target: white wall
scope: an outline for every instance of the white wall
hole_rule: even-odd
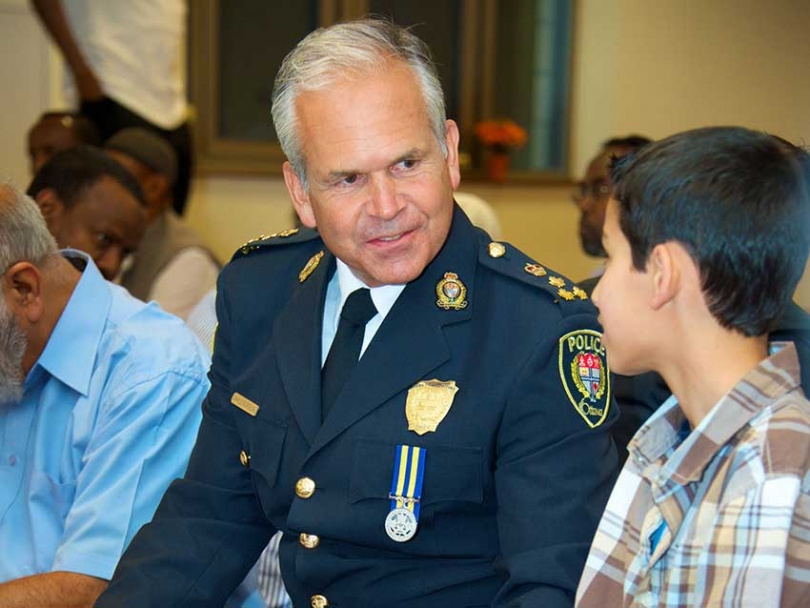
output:
[[[30,179],[26,150],[26,140],[27,130],[44,108],[49,107],[51,84],[50,80],[51,68],[49,51],[43,31],[23,0],[0,0],[0,82],[2,86],[0,93],[0,170],[0,178],[9,179],[22,188],[26,187]]]

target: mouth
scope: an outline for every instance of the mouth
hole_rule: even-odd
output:
[[[394,234],[374,237],[368,240],[369,244],[382,247],[388,246],[399,243],[406,240],[411,235],[413,231],[410,230]]]

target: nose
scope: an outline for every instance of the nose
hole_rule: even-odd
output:
[[[109,247],[94,260],[104,278],[108,280],[113,280],[118,276],[121,266],[123,258],[123,250],[119,247]]]
[[[599,280],[596,284],[591,294],[591,300],[594,305],[598,310],[599,306],[599,302],[601,299],[601,294],[600,283],[603,281]]]
[[[387,175],[382,176],[373,176],[370,182],[370,199],[368,205],[368,211],[370,214],[383,219],[390,219],[396,216],[402,207],[402,205],[397,194],[397,189],[393,178]]]

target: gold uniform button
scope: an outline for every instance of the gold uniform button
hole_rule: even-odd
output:
[[[318,536],[304,533],[301,533],[299,537],[299,541],[302,546],[308,549],[313,549],[319,546],[320,540]]]
[[[241,452],[240,450],[239,460],[243,467],[248,467],[250,462],[250,455],[248,455],[243,449]]]
[[[322,595],[315,595],[311,597],[311,608],[326,608],[330,605],[326,597]]]
[[[311,478],[303,477],[296,482],[295,488],[295,492],[298,497],[304,499],[308,499],[314,494],[316,487],[315,482]]]
[[[488,252],[491,258],[499,258],[505,255],[506,249],[504,245],[500,243],[496,242],[491,242],[488,246]]]

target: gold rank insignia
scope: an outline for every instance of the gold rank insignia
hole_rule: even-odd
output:
[[[546,275],[547,271],[543,267],[538,264],[530,263],[526,263],[524,269],[527,273],[537,277],[541,277]]]
[[[314,271],[316,269],[324,255],[324,251],[321,250],[309,259],[304,268],[300,271],[299,276],[299,282],[303,283]]]
[[[436,288],[436,293],[438,297],[436,304],[441,308],[447,310],[453,309],[458,310],[465,308],[468,304],[466,300],[466,288],[456,274],[451,272],[444,273],[444,278],[437,283]]]
[[[276,236],[280,237],[285,238],[292,236],[298,233],[300,229],[296,228],[292,228],[283,231],[277,234]]]
[[[553,287],[561,288],[565,287],[565,280],[560,277],[549,277],[549,281],[550,285],[555,286]]]
[[[488,253],[490,257],[495,258],[499,258],[504,256],[506,252],[506,248],[503,244],[496,242],[491,242],[488,246]]]
[[[559,372],[565,392],[574,408],[590,428],[596,428],[604,422],[608,414],[610,399],[610,387],[609,370],[606,363],[605,350],[601,342],[602,333],[592,330],[579,330],[563,335],[559,340]]]
[[[409,389],[406,402],[406,416],[408,423],[408,430],[416,432],[419,436],[430,432],[435,432],[439,424],[445,417],[452,406],[455,395],[459,389],[454,381],[440,381],[434,378],[433,380],[421,381]]]
[[[564,289],[560,288],[558,291],[558,295],[562,298],[567,301],[571,301],[574,299],[574,295],[571,291]]]
[[[586,292],[580,288],[576,286],[574,286],[572,292],[573,290],[573,295],[582,300],[586,300],[588,296]]]
[[[269,238],[268,235],[261,234],[260,236],[251,239],[244,243],[240,248],[242,254],[246,254],[250,252],[255,247],[250,247],[254,244],[265,239]]]

